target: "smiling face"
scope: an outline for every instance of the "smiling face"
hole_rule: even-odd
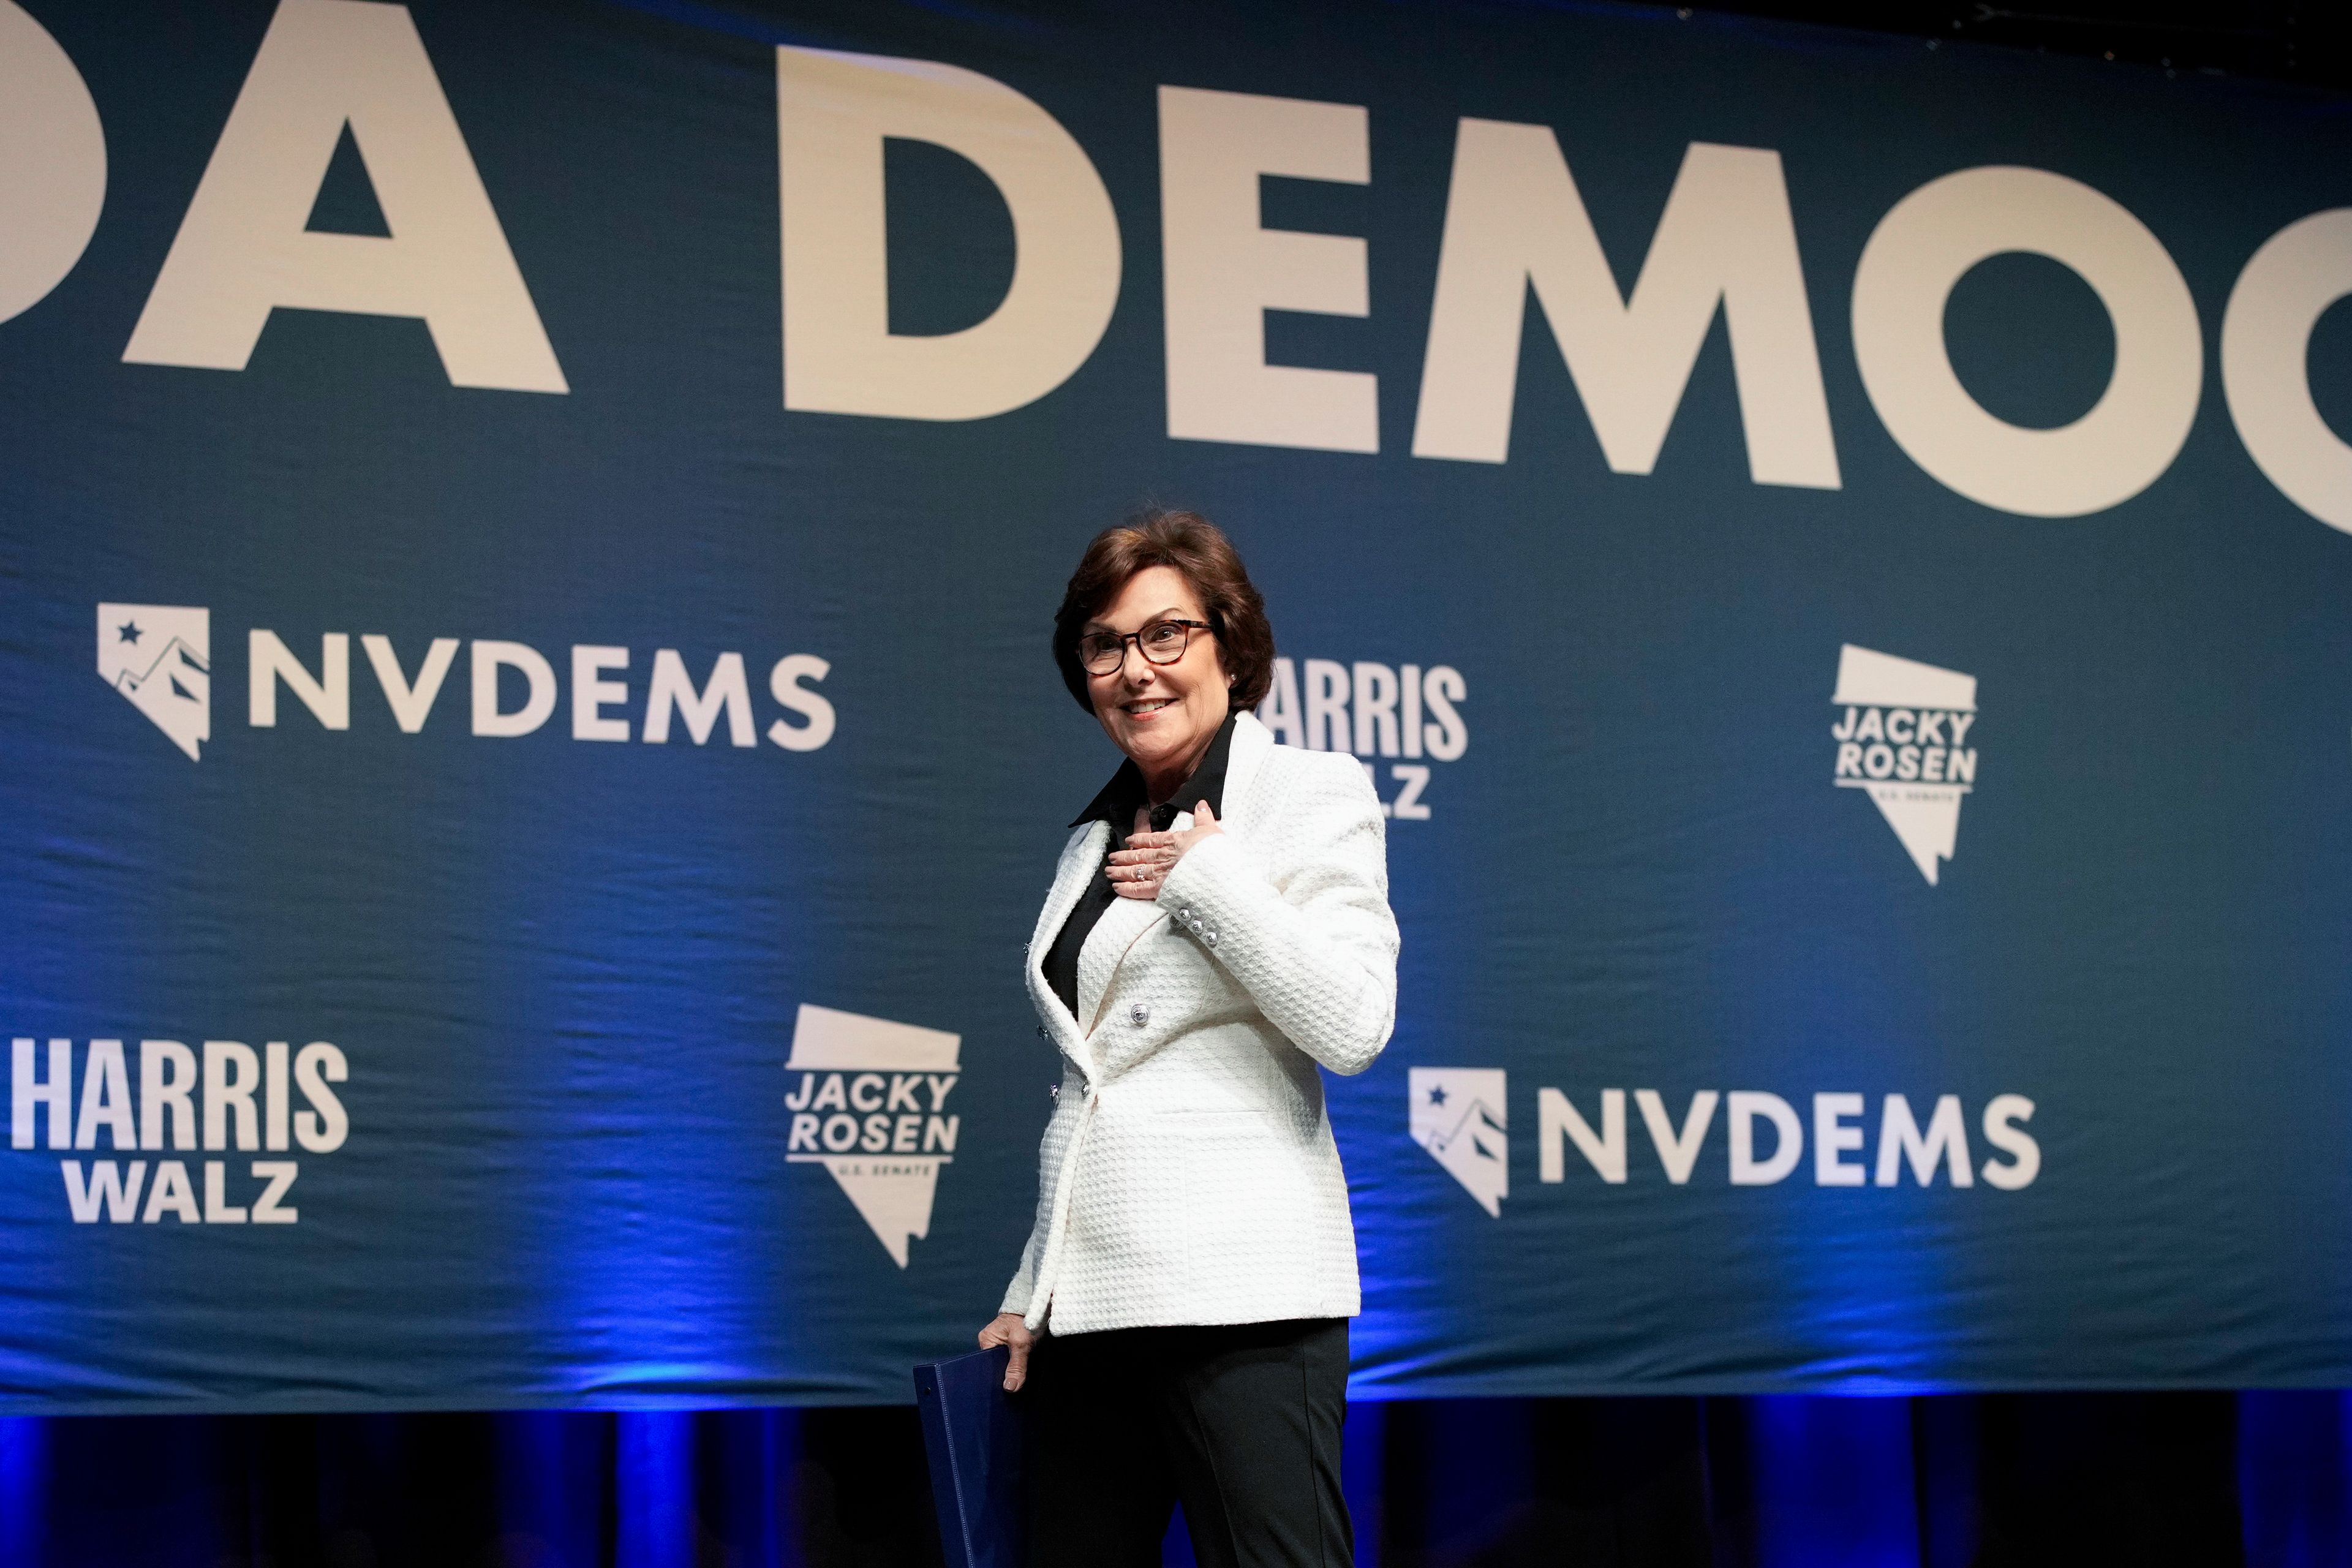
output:
[[[1139,766],[1153,799],[1166,798],[1191,771],[1228,715],[1230,675],[1224,669],[1215,638],[1205,630],[1193,629],[1181,658],[1168,666],[1148,662],[1135,645],[1128,645],[1120,668],[1107,675],[1087,675],[1087,692],[1095,714],[1112,742]],[[1111,604],[1088,621],[1085,631],[1132,634],[1155,622],[1175,619],[1206,623],[1209,619],[1189,581],[1173,567],[1151,566],[1135,574]]]

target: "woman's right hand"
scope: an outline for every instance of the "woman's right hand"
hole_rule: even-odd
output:
[[[1021,1314],[1007,1312],[999,1315],[978,1333],[978,1344],[984,1349],[1003,1345],[1009,1346],[1010,1355],[1003,1384],[1006,1392],[1017,1392],[1025,1382],[1027,1361],[1035,1339]]]

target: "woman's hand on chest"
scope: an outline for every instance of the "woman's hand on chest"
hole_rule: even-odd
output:
[[[1187,851],[1202,840],[1223,832],[1213,807],[1204,800],[1193,808],[1193,826],[1182,830],[1151,831],[1148,808],[1138,809],[1135,828],[1124,848],[1111,852],[1106,858],[1104,872],[1118,896],[1141,900],[1156,899],[1166,878]]]

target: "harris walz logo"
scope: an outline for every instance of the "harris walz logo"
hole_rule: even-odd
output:
[[[803,1004],[800,1007],[786,1071],[799,1076],[783,1100],[791,1115],[786,1160],[824,1165],[899,1268],[909,1266],[909,1238],[927,1237],[940,1169],[953,1161],[961,1117],[945,1110],[959,1078],[960,1035]]]
[[[1470,736],[1462,710],[1468,689],[1462,672],[1449,665],[1276,658],[1269,693],[1256,712],[1276,741],[1305,749],[1354,753],[1381,798],[1382,815],[1397,822],[1431,821],[1433,803],[1427,796],[1435,765],[1457,762],[1465,752]]]
[[[266,1041],[258,1048],[237,1040],[100,1037],[83,1039],[13,1037],[10,1047],[9,1149],[67,1155],[58,1162],[67,1211],[74,1224],[298,1225],[293,1192],[302,1166],[294,1156],[328,1156],[344,1147],[352,1119],[337,1089],[352,1076],[347,1054],[332,1042]]]
[[[1864,790],[1929,885],[1937,883],[1940,862],[1953,858],[1962,797],[1972,791],[1979,768],[1972,731],[1978,716],[1975,677],[1851,645],[1843,646],[1832,703],[1841,710],[1830,731],[1836,745],[1832,782],[1839,787]]]
[[[97,667],[99,675],[142,712],[193,761],[200,759],[200,746],[210,739],[209,611],[201,607],[101,603],[97,606]]]
[[[1437,1161],[1491,1216],[1499,1217],[1501,1202],[1508,1195],[1508,1150],[1507,1126],[1507,1072],[1499,1068],[1413,1068],[1409,1070],[1409,1130],[1412,1138]]]

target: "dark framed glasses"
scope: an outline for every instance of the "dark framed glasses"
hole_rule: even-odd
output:
[[[1113,674],[1124,666],[1127,645],[1132,642],[1148,663],[1169,666],[1182,658],[1193,632],[1213,630],[1208,623],[1194,620],[1170,618],[1151,622],[1134,633],[1089,632],[1077,639],[1076,651],[1081,667],[1091,675]]]

